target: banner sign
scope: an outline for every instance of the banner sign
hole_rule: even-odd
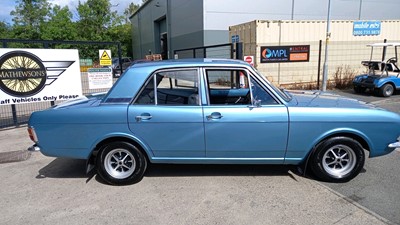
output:
[[[22,49],[0,48],[0,105],[31,103],[48,101],[65,100],[73,99],[82,95],[82,88],[80,74],[79,59],[78,50],[66,49]]]
[[[293,62],[307,62],[309,61],[309,57],[310,45],[302,45],[298,46],[262,46],[260,55],[261,63],[272,63]]]
[[[354,21],[353,24],[353,36],[359,36],[376,35],[380,35],[381,29],[381,22],[379,21]]]
[[[111,88],[113,84],[112,75],[112,69],[110,68],[89,68],[88,71],[88,77],[89,85],[89,89],[96,89],[107,88]]]

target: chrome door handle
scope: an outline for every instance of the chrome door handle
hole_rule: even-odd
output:
[[[150,120],[152,118],[151,114],[147,113],[143,113],[139,116],[136,116],[135,118],[137,122],[141,122],[143,120]]]
[[[215,112],[211,113],[211,115],[206,116],[207,120],[220,119],[224,116],[220,115],[222,114],[218,112]]]

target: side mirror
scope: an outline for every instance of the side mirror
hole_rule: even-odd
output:
[[[247,106],[252,109],[253,108],[260,108],[261,106],[261,100],[254,100],[253,99],[252,104],[253,105]]]

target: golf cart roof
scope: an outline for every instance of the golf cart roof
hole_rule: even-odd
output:
[[[367,46],[372,47],[378,47],[393,46],[400,46],[400,43],[391,43],[387,42],[389,43],[379,43],[367,44]]]

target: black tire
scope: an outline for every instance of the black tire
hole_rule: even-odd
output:
[[[389,84],[386,84],[382,86],[379,90],[379,95],[385,97],[389,97],[394,93],[395,89],[393,85]]]
[[[316,151],[311,155],[310,165],[314,174],[323,181],[332,182],[346,182],[357,176],[360,172],[364,165],[365,159],[364,149],[356,140],[346,137],[334,137],[326,140],[316,146]]]
[[[115,185],[124,185],[136,183],[142,180],[144,174],[147,167],[147,161],[144,155],[138,148],[131,144],[127,142],[113,142],[107,144],[102,147],[97,157],[97,161],[96,166],[98,175],[105,181],[110,184]]]
[[[354,91],[357,93],[364,93],[366,89],[367,88],[362,87],[358,87],[354,86]]]

